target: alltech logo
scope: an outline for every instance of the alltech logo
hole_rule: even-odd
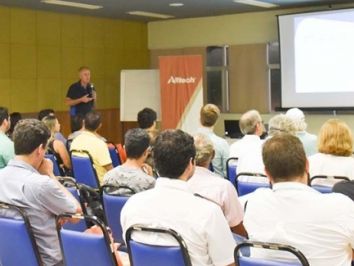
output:
[[[170,84],[185,84],[194,83],[196,82],[196,78],[194,77],[182,78],[184,77],[177,77],[171,76],[168,81],[167,83]]]

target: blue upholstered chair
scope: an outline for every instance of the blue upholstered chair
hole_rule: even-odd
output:
[[[131,266],[192,266],[191,262],[186,244],[182,238],[178,233],[171,229],[153,228],[149,228],[141,226],[136,225],[129,228],[126,233],[126,240]],[[134,232],[145,233],[166,234],[172,237],[176,240],[176,246],[167,246],[151,245],[138,242],[133,240],[132,236]]]
[[[45,156],[45,158],[46,158],[52,161],[53,165],[53,172],[55,176],[62,176],[64,175],[63,171],[60,170],[60,167],[56,158],[54,154],[48,154],[48,152]]]
[[[227,177],[230,182],[236,186],[236,183],[237,165],[238,158],[234,157],[231,157],[227,159],[226,164],[227,173]]]
[[[111,228],[112,232],[115,242],[119,243],[124,244],[124,239],[123,241],[121,222],[120,224],[121,211],[129,197],[126,196],[116,195],[110,192],[116,190],[120,188],[128,189],[134,194],[136,194],[134,190],[128,187],[124,186],[114,186],[106,185],[101,188],[101,194],[102,202],[105,214],[106,224]]]
[[[91,156],[87,151],[81,150],[71,150],[70,153],[73,174],[75,179],[77,183],[81,183],[89,186],[93,188],[99,188],[99,182],[96,171],[93,165],[93,161]]]
[[[84,216],[63,214],[58,216],[57,221],[57,229],[64,261],[66,266],[117,266],[117,264],[114,253],[111,248],[112,244],[110,240],[109,234],[104,224],[94,216]],[[74,231],[62,228],[59,222],[58,222],[60,218],[75,218],[84,219],[93,224],[101,228],[103,234],[101,235],[92,234]]]
[[[117,166],[121,165],[120,159],[118,153],[118,151],[113,143],[108,143],[108,146],[109,152],[112,162],[113,167],[117,167]]]
[[[253,241],[248,241],[238,244],[234,251],[234,257],[236,266],[310,266],[305,256],[298,250],[288,245],[277,244],[275,243],[269,243]],[[256,258],[239,256],[243,248],[257,248],[264,249],[281,252],[288,252],[294,255],[294,259],[296,257],[298,261],[282,261]]]
[[[31,229],[30,223],[24,211],[20,207],[0,202],[0,263],[4,266],[20,265],[33,266],[39,266],[43,265],[41,260],[33,233]],[[19,217],[15,219],[11,218],[8,218],[9,212],[16,214]]]
[[[239,196],[242,196],[250,193],[255,191],[256,189],[261,188],[270,188],[271,186],[266,176],[262,174],[258,173],[251,173],[241,172],[243,173],[238,173],[236,177],[236,188]],[[265,179],[265,182],[261,182],[249,181],[240,180],[241,177],[249,178],[255,177],[260,179],[263,178]]]

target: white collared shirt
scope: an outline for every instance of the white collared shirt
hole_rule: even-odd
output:
[[[337,156],[329,154],[319,153],[313,155],[308,158],[309,162],[309,171],[311,177],[318,175],[337,176],[342,176],[347,177],[351,180],[354,180],[354,158],[350,156]],[[338,181],[333,179],[325,180],[318,179],[314,180],[312,184],[321,185],[331,186]]]
[[[193,265],[204,266],[218,265],[223,266],[230,264],[234,261],[233,256],[233,252],[235,245],[230,229],[219,206],[205,199],[193,195],[185,181],[159,177],[156,182],[155,188],[135,194],[128,200],[123,209],[121,215],[121,222],[124,236],[126,231],[130,226],[138,224],[153,227],[165,227],[173,229],[181,235],[187,245],[190,257]],[[132,235],[134,240],[145,243],[164,245],[176,245],[176,241],[161,234],[140,232]]]
[[[248,200],[247,207],[245,211],[244,224],[251,240],[288,244],[300,250],[307,258],[311,266],[335,265],[336,266],[350,266],[352,258],[352,250],[354,247],[354,202],[347,197],[338,193],[322,194],[303,184],[295,182],[282,182],[273,185],[273,190],[269,189],[265,189],[257,190]],[[290,258],[279,252],[262,252],[258,249],[253,249],[252,254],[257,257],[280,258]]]
[[[251,173],[255,173],[264,174],[264,166],[262,156],[262,148],[263,142],[258,135],[245,135],[242,139],[238,141],[231,145],[230,150],[230,157],[234,157],[238,158],[237,167],[237,173],[244,173],[246,172]],[[247,178],[248,181],[259,182],[269,182],[264,178],[255,177],[251,178]],[[243,181],[246,181],[246,178],[242,178]]]
[[[235,187],[227,180],[213,173],[207,168],[197,166],[194,175],[188,181],[189,188],[194,192],[218,204],[221,208],[228,223],[230,227],[236,226],[242,222],[243,218],[243,209],[240,202],[239,202],[237,193]]]

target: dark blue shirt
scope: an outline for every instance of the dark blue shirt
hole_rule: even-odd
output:
[[[86,95],[88,95],[88,97],[92,97],[94,88],[92,84],[88,84],[86,88],[81,85],[80,81],[77,82],[72,84],[69,88],[66,97],[67,97],[74,100],[82,97]],[[83,115],[84,116],[93,109],[94,105],[94,101],[91,101],[86,103],[82,102],[73,106],[71,106],[70,111],[70,115],[73,116],[79,114]]]

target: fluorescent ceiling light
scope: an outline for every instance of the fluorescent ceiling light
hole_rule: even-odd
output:
[[[175,3],[170,3],[169,6],[174,7],[179,7],[184,6],[184,3],[178,2],[173,2]]]
[[[249,5],[260,7],[269,8],[277,7],[278,5],[271,3],[255,0],[232,0],[236,3],[239,3]]]
[[[168,18],[173,18],[174,16],[163,14],[149,12],[141,11],[131,11],[127,12],[127,14],[141,16],[157,18],[167,19]]]
[[[41,0],[42,3],[58,5],[65,6],[80,8],[95,10],[93,9],[99,9],[103,7],[103,6],[98,5],[94,5],[81,3],[67,1],[57,0]]]

